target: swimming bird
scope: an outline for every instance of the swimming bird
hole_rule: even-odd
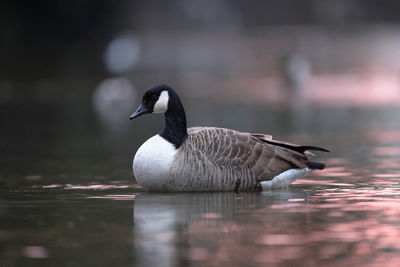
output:
[[[298,145],[274,140],[271,135],[242,132],[229,129],[213,127],[197,127],[187,128],[185,111],[179,97],[174,89],[166,85],[159,85],[146,90],[141,103],[134,113],[130,116],[131,120],[145,114],[152,113],[165,115],[165,127],[160,133],[152,137],[142,144],[135,154],[133,162],[133,173],[138,183],[145,188],[152,191],[251,191],[275,188],[286,187],[299,177],[315,169],[321,170],[326,166],[322,163],[308,161],[312,154],[309,150],[330,152],[320,147]]]

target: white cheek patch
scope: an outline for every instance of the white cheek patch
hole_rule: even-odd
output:
[[[168,107],[169,96],[168,91],[162,91],[159,97],[159,98],[155,104],[153,109],[153,113],[164,113],[167,111]]]

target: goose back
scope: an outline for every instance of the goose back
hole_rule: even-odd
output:
[[[285,146],[278,146],[279,142],[274,144],[264,141],[272,141],[272,137],[268,135],[246,133],[228,129],[211,127],[195,127],[188,129],[188,138],[177,151],[174,162],[168,174],[169,178],[167,183],[162,186],[161,190],[196,191],[221,191],[244,190],[261,190],[260,182],[272,180],[277,175],[289,169],[300,169],[307,168],[308,159],[306,154],[300,152]]]

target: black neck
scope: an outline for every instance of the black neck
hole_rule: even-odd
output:
[[[168,109],[165,115],[165,127],[160,135],[164,138],[171,143],[177,148],[179,148],[187,138],[187,131],[185,111],[179,98],[176,94],[170,92],[168,107]]]

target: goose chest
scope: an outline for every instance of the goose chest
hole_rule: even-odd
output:
[[[147,188],[155,190],[165,183],[168,178],[168,174],[173,164],[177,150],[174,146],[158,134],[148,139],[145,143],[143,143],[135,154],[133,162],[133,173],[139,184]]]

